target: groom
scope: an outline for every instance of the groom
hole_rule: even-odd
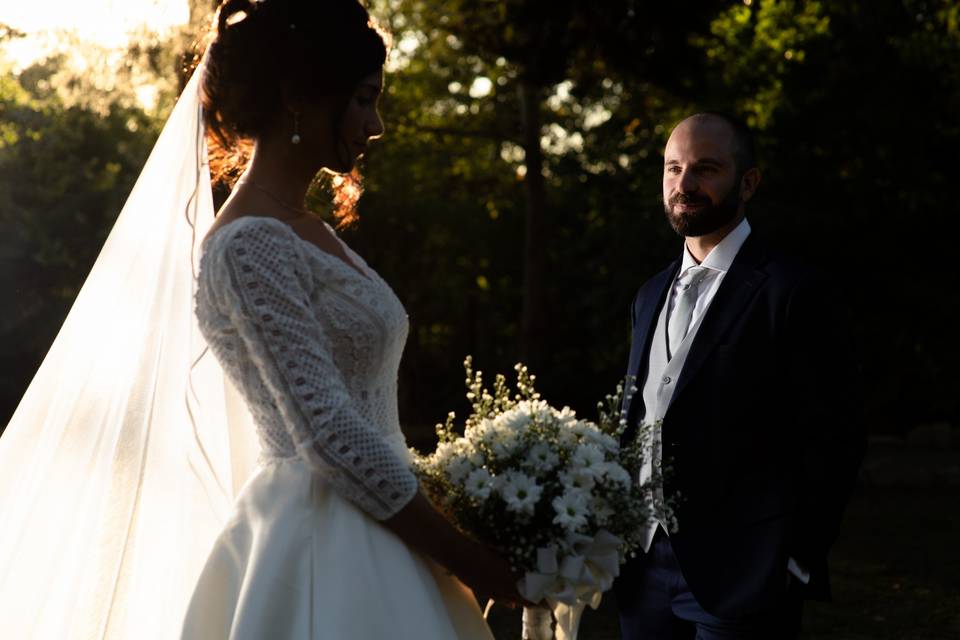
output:
[[[667,219],[685,241],[681,257],[641,287],[632,307],[633,335],[628,371],[639,390],[624,407],[629,426],[625,438],[636,437],[638,424],[662,421],[645,440],[650,460],[641,472],[641,481],[658,474],[661,460],[669,463],[663,488],[650,495],[651,505],[681,495],[676,505],[677,532],[666,532],[664,511],[656,507],[657,521],[646,529],[645,551],[625,566],[615,586],[624,640],[686,638],[701,640],[755,638],[767,640],[798,637],[803,598],[829,598],[827,556],[852,489],[865,444],[858,420],[857,377],[845,316],[831,286],[848,284],[854,273],[822,275],[769,251],[753,233],[744,213],[760,182],[751,133],[740,121],[722,114],[704,113],[685,118],[672,132],[664,152],[663,195]]]

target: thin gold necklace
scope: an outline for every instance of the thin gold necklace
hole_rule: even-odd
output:
[[[282,207],[288,210],[299,214],[295,219],[306,216],[313,216],[314,214],[310,211],[306,209],[292,206],[285,202],[272,192],[261,186],[251,179],[248,178],[243,180],[239,180],[235,185],[247,184],[266,195]]]

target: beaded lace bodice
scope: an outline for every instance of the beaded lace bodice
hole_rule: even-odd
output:
[[[397,373],[409,326],[405,310],[390,288],[359,256],[343,245],[352,262],[363,272],[299,237],[287,224],[272,218],[247,216],[225,225],[207,240],[201,260],[196,305],[200,329],[219,362],[245,398],[257,426],[263,458],[303,457],[343,495],[380,520],[392,515],[410,500],[419,485],[410,468],[405,442],[399,426],[397,403]]]

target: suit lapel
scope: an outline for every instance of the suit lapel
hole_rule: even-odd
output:
[[[724,278],[700,325],[683,366],[673,397],[674,402],[714,348],[725,335],[757,292],[767,275],[757,267],[767,260],[765,254],[752,233],[745,241]]]
[[[675,278],[680,265],[679,261],[674,261],[670,266],[652,279],[648,285],[649,292],[644,297],[641,312],[635,319],[633,338],[636,344],[641,346],[640,359],[637,373],[645,368],[644,360],[648,357],[650,336],[654,329],[657,317],[667,297],[669,287]]]
[[[643,404],[641,385],[646,374],[649,358],[650,342],[658,315],[666,299],[670,286],[675,278],[680,266],[680,260],[675,260],[666,269],[655,276],[644,285],[641,296],[635,303],[633,328],[632,349],[633,362],[628,373],[636,378],[634,384],[638,386],[638,391],[633,395],[626,411],[628,425],[633,425],[637,414],[637,408]],[[639,315],[636,311],[639,306]]]

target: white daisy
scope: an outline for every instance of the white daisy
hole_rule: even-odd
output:
[[[573,429],[585,442],[597,445],[603,450],[611,453],[615,453],[619,451],[619,444],[616,439],[602,432],[594,423],[587,421],[578,421]]]
[[[493,478],[487,470],[482,468],[478,468],[471,472],[467,477],[465,485],[465,489],[468,494],[473,497],[480,500],[487,500],[493,487]]]
[[[555,467],[559,461],[558,455],[553,450],[549,444],[545,442],[537,442],[528,452],[526,463],[530,468],[540,471],[549,471]]]
[[[530,403],[530,415],[539,422],[544,423],[549,422],[556,419],[558,412],[554,409],[544,400],[538,400]]]
[[[562,426],[558,430],[558,442],[566,449],[571,450],[577,447],[579,443],[579,437],[571,428]]]
[[[627,487],[632,483],[632,476],[619,464],[614,462],[603,463],[603,475],[613,482],[621,485]]]
[[[583,443],[578,446],[571,459],[572,463],[580,472],[590,474],[600,478],[603,474],[604,470],[602,466],[604,462],[604,455],[601,449],[596,445],[588,443]]]
[[[499,459],[507,458],[515,453],[520,443],[520,432],[508,428],[498,427],[494,438],[491,443],[491,447],[495,456]]]
[[[585,472],[581,469],[576,468],[567,470],[558,475],[563,486],[568,489],[576,489],[589,492],[595,485],[596,480],[593,474]]]
[[[446,466],[455,455],[456,453],[456,448],[453,442],[442,442],[438,444],[433,456],[435,463],[440,466]]]
[[[447,463],[445,467],[446,472],[451,481],[458,484],[462,484],[469,475],[478,465],[474,464],[468,456],[457,455],[452,457]]]
[[[616,513],[610,505],[606,501],[601,498],[594,498],[589,502],[589,507],[596,521],[599,526],[605,526]]]
[[[571,532],[577,531],[587,524],[588,508],[588,501],[583,492],[574,489],[565,491],[563,495],[555,497],[552,503],[556,514],[553,520],[553,524],[558,524]]]
[[[519,472],[511,472],[499,488],[499,492],[506,503],[509,510],[519,513],[532,515],[541,496],[542,489],[533,478]]]
[[[568,428],[576,432],[576,426],[578,422],[575,411],[570,408],[565,406],[558,412],[556,412],[556,418],[562,428]]]
[[[468,442],[474,445],[483,444],[490,445],[495,440],[497,432],[496,426],[492,420],[488,419],[484,419],[477,423],[466,429],[464,435]]]
[[[505,412],[496,417],[495,422],[500,429],[515,432],[522,431],[528,428],[531,421],[529,413],[523,410],[518,407]]]

